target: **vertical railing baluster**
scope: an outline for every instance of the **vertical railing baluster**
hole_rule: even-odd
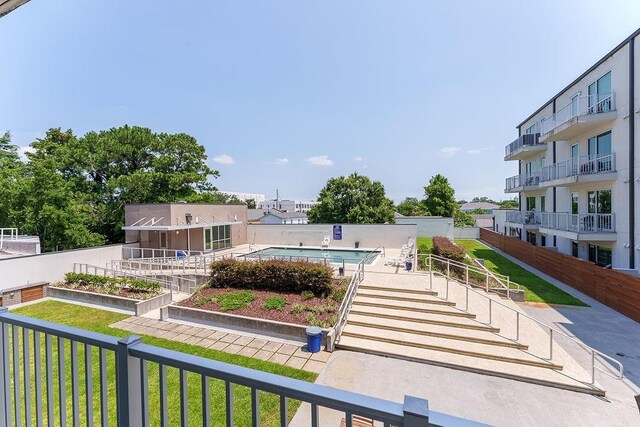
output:
[[[140,371],[141,393],[140,400],[141,398],[142,414],[142,425],[145,427],[149,427],[149,405],[148,390],[149,392],[148,383],[148,370],[147,361],[143,359],[140,359]]]
[[[107,392],[108,388],[107,369],[107,354],[105,348],[100,348],[99,352],[100,388],[100,400],[101,420],[101,424],[103,427],[108,425],[108,403]]]
[[[346,412],[345,415],[346,426],[344,427],[353,427],[353,414],[349,412]]]
[[[9,324],[2,322],[2,384],[0,385],[2,388],[2,396],[3,400],[2,405],[2,411],[0,411],[3,415],[3,424],[8,427],[12,425],[12,419],[10,407],[11,407],[11,389],[10,370],[9,329]],[[7,312],[8,308],[1,308],[2,312]]]
[[[85,343],[84,346],[85,360],[84,364],[85,378],[85,394],[86,396],[85,401],[86,423],[87,426],[93,426],[93,375],[92,352],[92,347],[88,344]]]
[[[59,420],[61,426],[67,426],[66,395],[66,368],[64,339],[61,337],[57,337],[58,365],[58,371],[59,407]]]
[[[226,427],[234,427],[234,389],[233,384],[227,381],[225,384],[225,390],[226,394],[225,398],[226,402]]]
[[[41,427],[43,423],[42,386],[42,374],[41,351],[41,336],[40,332],[34,330],[33,333],[34,363],[34,374],[35,396],[36,418],[36,426]]]
[[[168,410],[167,391],[166,370],[166,366],[160,363],[159,368],[159,375],[160,409],[160,422],[161,427],[168,427]]]
[[[20,361],[19,338],[19,330],[18,326],[14,325],[12,327],[12,337],[13,359],[13,376],[14,398],[14,409],[15,425],[20,427],[22,418],[21,409],[21,400],[20,391],[21,387],[20,382]]]
[[[79,395],[78,372],[78,345],[77,341],[70,341],[71,351],[71,376],[72,398],[72,418],[73,426],[75,427],[79,426],[80,421],[79,418]]]
[[[53,427],[55,423],[54,395],[53,386],[53,353],[52,336],[48,334],[45,334],[45,342],[46,364],[46,372],[47,394],[47,411],[48,427]]]
[[[255,388],[251,388],[251,403],[252,423],[252,427],[259,427],[260,423],[259,400],[259,390]]]
[[[288,425],[288,404],[287,397],[281,394],[280,399],[280,423],[281,427],[287,427]]]
[[[181,426],[188,426],[188,407],[187,382],[188,378],[187,377],[188,371],[180,369],[180,403],[181,411],[180,409],[181,421]]]
[[[207,376],[203,375],[201,377],[202,405],[202,417],[203,421],[202,422],[203,426],[210,426],[211,422],[210,411],[210,397],[209,380]]]
[[[23,364],[24,386],[25,426],[29,427],[32,425],[31,410],[31,374],[30,370],[29,329],[22,327],[23,345]]]
[[[311,403],[311,427],[318,427],[319,425],[319,408],[316,403]]]

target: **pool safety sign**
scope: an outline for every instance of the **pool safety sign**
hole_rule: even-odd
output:
[[[333,240],[342,240],[342,225],[333,225]]]

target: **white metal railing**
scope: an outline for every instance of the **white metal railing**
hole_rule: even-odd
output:
[[[336,334],[336,341],[339,341],[342,332],[346,324],[348,315],[351,309],[357,290],[358,286],[364,279],[364,266],[365,260],[361,260],[357,265],[350,282],[338,312],[337,318],[338,318],[335,328]]]
[[[533,173],[529,173],[521,174],[510,177],[506,179],[505,186],[505,190],[510,190],[521,187],[532,186],[538,186],[540,179],[540,172],[535,172]]]
[[[565,160],[551,165],[546,166],[541,169],[541,182],[581,175],[589,175],[603,173],[607,173],[616,171],[615,156],[614,152],[609,154],[605,154],[582,156]]]
[[[474,289],[467,279],[466,283],[461,282],[459,277],[451,275],[451,268],[437,270],[433,268],[435,263],[430,262],[429,267],[429,281],[428,290],[434,290],[433,283],[433,278],[435,274],[440,274],[446,278],[446,285],[444,299],[449,301],[449,290],[450,282],[465,289],[465,308],[460,310],[468,311],[469,307],[469,293],[479,296],[488,302],[488,321],[483,323],[490,325],[494,325],[494,320],[493,311],[495,310],[494,306],[504,309],[513,314],[513,318],[515,323],[515,337],[508,337],[501,335],[508,339],[519,342],[521,338],[521,319],[524,318],[537,324],[545,330],[549,332],[549,351],[547,359],[552,361],[554,353],[554,337],[562,337],[584,349],[590,353],[590,384],[595,385],[595,372],[599,371],[611,377],[621,380],[624,376],[624,366],[617,360],[585,344],[576,338],[560,330],[554,328],[538,320],[502,303],[491,298],[485,288],[483,293]],[[607,361],[613,366],[615,374],[612,374],[596,365],[596,356]],[[457,307],[458,301],[453,301]],[[437,262],[442,262],[440,258]],[[431,261],[435,261],[432,257]]]
[[[589,115],[610,112],[616,110],[615,101],[615,93],[597,94],[580,97],[566,105],[554,114],[540,122],[540,126],[541,134],[544,135],[552,131],[559,126],[578,116]]]
[[[532,146],[545,145],[546,143],[539,141],[539,135],[541,134],[535,133],[530,134],[526,134],[522,135],[505,147],[505,157],[507,157],[524,146]]]
[[[140,336],[132,335],[121,338],[10,313],[5,306],[0,311],[0,427],[27,425],[93,426],[96,418],[101,426],[116,425],[120,427],[158,425],[165,426],[210,425],[214,422],[226,425],[259,426],[261,418],[270,415],[281,427],[289,425],[289,402],[293,399],[308,403],[310,410],[306,423],[312,427],[326,425],[320,417],[320,407],[342,412],[348,426],[353,425],[353,415],[370,418],[378,425],[403,427],[468,426],[482,425],[469,420],[431,411],[426,400],[405,395],[403,404],[218,361],[203,357],[145,344]],[[260,401],[270,395],[276,395],[270,406]]]
[[[166,249],[134,247],[128,247],[126,246],[122,248],[122,259],[139,258],[155,258],[178,257],[183,257],[191,255],[201,255],[206,253],[202,251],[198,251],[178,249]]]
[[[541,212],[531,211],[512,211],[506,211],[506,222],[514,223],[518,224],[527,225],[533,225],[541,223]]]
[[[19,236],[18,233],[18,229],[16,228],[0,228],[0,250],[3,249],[4,245],[4,241],[6,240],[10,241],[17,240]]]
[[[190,293],[196,288],[196,281],[193,279],[178,277],[172,277],[172,281],[157,278],[152,275],[144,274],[136,274],[125,271],[112,268],[108,268],[82,263],[74,263],[73,268],[73,273],[81,273],[97,275],[108,277],[130,278],[147,282],[158,283],[167,289],[174,291],[180,291],[180,289],[188,289]]]
[[[541,212],[541,226],[548,228],[566,231],[579,232],[615,232],[615,214],[605,213],[572,214],[568,213],[548,212]]]

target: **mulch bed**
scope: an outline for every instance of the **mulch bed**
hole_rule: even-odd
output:
[[[336,315],[342,301],[336,301],[330,296],[323,298],[315,297],[304,300],[300,294],[284,293],[272,291],[267,291],[251,290],[255,298],[246,308],[224,311],[220,309],[220,305],[216,302],[208,302],[204,304],[198,304],[198,300],[213,295],[222,295],[232,292],[243,291],[247,289],[231,288],[205,288],[188,298],[177,304],[181,306],[213,311],[236,315],[309,326],[308,316],[309,312],[305,311],[298,313],[292,313],[291,310],[294,304],[302,304],[314,307],[320,307],[331,304],[335,309],[327,313],[313,314],[316,320],[323,322],[328,322]],[[286,305],[280,309],[268,310],[261,308],[266,298],[276,296],[286,299]],[[346,288],[346,284],[342,283],[335,285]]]

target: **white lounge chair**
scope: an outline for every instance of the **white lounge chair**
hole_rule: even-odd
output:
[[[321,247],[329,247],[330,245],[330,240],[331,242],[330,236],[326,235],[328,236],[324,236],[323,241],[322,239]]]

